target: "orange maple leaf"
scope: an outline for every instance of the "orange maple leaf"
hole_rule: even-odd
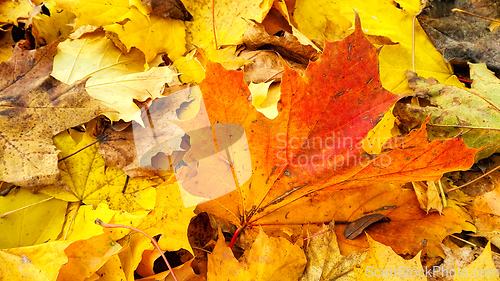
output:
[[[389,140],[383,153],[375,157],[362,153],[361,141],[399,97],[381,87],[378,69],[378,50],[365,38],[358,18],[354,33],[341,41],[325,44],[324,53],[318,61],[311,63],[303,76],[285,66],[281,87],[281,99],[278,104],[278,116],[272,121],[254,109],[249,98],[250,94],[241,72],[227,70],[218,64],[208,64],[205,79],[200,85],[207,114],[211,123],[234,123],[244,127],[251,156],[252,174],[249,180],[230,193],[197,206],[199,212],[205,211],[228,221],[252,236],[259,224],[269,233],[286,228],[300,232],[303,225],[313,223],[329,223],[334,216],[336,221],[353,221],[367,214],[381,213],[389,217],[391,221],[370,226],[367,230],[374,239],[392,247],[398,253],[415,254],[427,244],[432,246],[432,253],[439,253],[438,244],[448,235],[468,227],[467,218],[453,208],[446,208],[443,216],[426,214],[420,207],[413,191],[401,187],[409,181],[438,180],[445,172],[469,168],[473,163],[473,157],[477,150],[467,148],[460,138],[428,143],[425,126],[405,137],[395,137]],[[339,246],[344,253],[368,246],[365,235],[351,241],[339,236]],[[203,182],[206,189],[216,189],[219,183],[200,177],[197,182]],[[338,234],[343,231],[344,226],[337,226]]]

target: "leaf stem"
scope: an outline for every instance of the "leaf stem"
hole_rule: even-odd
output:
[[[452,188],[446,191],[446,193],[448,193],[456,190],[466,186],[473,183],[474,182],[482,178],[499,169],[500,169],[500,165],[490,171],[482,175],[477,178],[462,185],[454,188]]]
[[[95,221],[95,223],[105,228],[125,228],[136,231],[146,236],[150,239],[154,246],[156,248],[163,258],[172,276],[175,281],[179,281],[178,280],[173,271],[173,270],[170,265],[163,252],[157,243],[156,240],[142,230],[129,226],[125,225],[111,224],[104,223],[103,221],[98,218]]]
[[[67,229],[65,234],[63,240],[66,240],[68,236],[71,229],[72,225],[76,218],[78,212],[82,204],[82,202],[80,201],[77,206],[71,219],[68,226],[68,229]]]
[[[58,162],[60,162],[70,157],[87,148],[99,142],[99,139],[97,139],[97,140],[76,151],[58,160]]]
[[[242,226],[242,228],[238,228],[234,234],[229,245],[229,247],[231,250],[234,245],[236,241],[236,240],[240,233],[243,228]]]
[[[214,41],[216,50],[218,50],[219,49],[217,39],[216,29],[215,24],[215,0],[212,0],[212,23],[213,27]]]
[[[486,20],[500,23],[500,20],[498,20],[486,17],[472,13],[459,9],[455,8],[450,11],[455,12],[466,14],[472,16],[478,17]]]
[[[462,82],[466,82],[471,84],[473,81],[467,79],[459,78],[457,79]]]
[[[2,218],[6,217],[6,216],[21,210],[37,205],[50,200],[54,198],[55,197],[50,197],[45,199],[44,199],[40,201],[30,204],[14,210],[10,211],[7,212],[1,215],[0,218]]]
[[[323,231],[315,234],[311,236],[307,237],[303,239],[305,241],[311,239],[315,237],[326,233],[330,231],[330,229]]]
[[[412,21],[412,70],[415,74],[416,73],[415,58],[415,24],[416,18],[418,14],[415,14]]]

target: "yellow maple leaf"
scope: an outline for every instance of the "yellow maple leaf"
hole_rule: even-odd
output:
[[[179,188],[177,184],[173,184],[163,183],[156,188],[157,192],[156,204],[154,210],[149,213],[138,228],[143,230],[153,236],[162,234],[162,238],[158,242],[160,246],[163,250],[176,251],[183,248],[193,253],[191,246],[189,242],[187,233],[189,224],[191,220],[195,215],[194,211],[195,207],[185,208],[183,202]]]
[[[93,97],[119,112],[106,114],[111,120],[116,121],[122,119],[127,122],[133,119],[142,124],[140,117],[134,115],[140,110],[132,100],[144,101],[149,98],[154,99],[161,96],[166,83],[170,86],[178,85],[177,74],[168,67],[154,67],[145,71],[146,62],[142,53],[136,50],[124,55],[110,40],[105,38],[103,32],[95,32],[74,40],[69,39],[59,44],[57,54],[54,59],[54,64],[52,76],[63,82],[68,83],[90,77],[86,84],[86,91]]]
[[[64,234],[63,239],[69,241],[83,240],[106,232],[110,233],[110,237],[114,240],[118,240],[130,233],[130,229],[122,228],[106,229],[94,223],[97,218],[112,224],[130,225],[128,226],[136,227],[141,224],[146,216],[147,212],[137,212],[132,214],[118,210],[110,210],[106,204],[102,203],[95,208],[89,205],[75,206],[68,211],[67,216],[68,218],[72,218],[72,220],[67,220],[64,226]],[[69,226],[72,229],[68,230]]]
[[[72,243],[65,241],[58,241],[56,242],[50,242],[34,246],[8,249],[0,251],[0,277],[4,280],[16,281],[27,280],[45,281],[48,280],[56,280],[58,276],[61,267],[69,261],[64,250]]]
[[[38,13],[37,15],[33,17],[33,25],[34,27],[32,32],[39,45],[44,45],[52,43],[59,39],[68,37],[71,32],[72,32],[74,23],[76,16],[72,13],[68,11],[57,11],[56,5],[54,1],[47,1],[42,4],[50,11],[50,16],[42,13]]]
[[[75,27],[76,29],[85,25],[91,25],[99,27],[115,23],[126,16],[132,8],[128,0],[111,0],[107,1],[95,0],[56,0],[57,6],[60,9],[71,11],[76,14],[78,20]]]
[[[415,257],[410,260],[406,260],[397,254],[389,247],[375,241],[367,234],[367,237],[370,245],[365,260],[355,269],[357,280],[387,280],[389,277],[392,280],[428,280],[425,276],[425,272],[420,261],[420,251]]]
[[[17,19],[20,17],[27,17],[29,12],[32,10],[32,6],[31,6],[29,1],[1,1],[0,6],[0,24],[4,24],[8,23],[17,25]],[[42,1],[32,1],[38,5]]]
[[[241,261],[238,261],[234,256],[230,248],[225,244],[223,233],[219,229],[219,238],[213,251],[208,257],[208,280],[232,280],[233,276],[238,276],[238,280],[297,280],[301,275],[306,265],[306,259],[303,250],[297,245],[293,244],[285,238],[281,238],[270,237],[261,229],[250,250],[245,253]]]
[[[193,22],[186,22],[188,29],[188,43],[203,48],[215,46],[214,33],[214,25],[218,46],[231,45],[237,45],[242,43],[242,37],[247,28],[247,22],[251,19],[261,23],[272,6],[273,1],[267,0],[250,0],[238,1],[224,0],[215,2],[215,7],[212,6],[213,1],[209,0],[197,1],[184,0],[182,1],[186,8],[193,17]],[[215,24],[212,20],[215,19]]]
[[[104,161],[98,152],[96,144],[83,150],[60,162],[61,177],[64,182],[69,186],[70,190],[64,190],[59,185],[54,185],[43,188],[39,191],[44,193],[69,202],[82,202],[86,204],[96,206],[101,202],[105,201],[109,204],[110,208],[132,212],[153,209],[156,196],[156,192],[154,188],[161,180],[153,178],[145,178],[147,179],[135,178],[129,179],[125,173],[115,167],[105,167]],[[54,142],[56,146],[61,152],[61,157],[65,157],[94,142],[94,140],[86,132],[78,143],[68,132],[64,132],[54,137]]]
[[[68,39],[60,43],[57,47],[57,53],[54,59],[53,71],[51,75],[60,81],[70,85],[75,81],[89,77],[96,79],[103,79],[109,76],[120,76],[145,71],[145,59],[143,54],[137,50],[133,50],[127,54],[123,54],[110,40],[105,37],[103,32],[95,32],[86,34],[75,40]]]
[[[58,280],[68,280],[77,281],[84,280],[92,275],[100,268],[111,258],[122,250],[122,246],[110,237],[109,233],[103,233],[103,234],[84,240],[75,241],[64,250],[68,258],[68,262],[64,265],[61,268],[58,275]]]
[[[61,200],[53,199],[49,196],[42,194],[34,194],[25,189],[20,189],[16,194],[10,193],[8,196],[0,197],[0,215],[10,211],[17,210],[19,211],[8,214],[0,220],[0,249],[29,246],[44,243],[48,241],[55,241],[62,229],[66,211],[67,203]]]
[[[164,18],[154,15],[150,17],[141,13],[136,9],[131,9],[128,15],[131,21],[127,21],[123,24],[116,23],[104,27],[106,31],[112,32],[118,35],[119,40],[126,46],[128,52],[132,47],[136,47],[144,53],[148,62],[155,58],[158,53],[166,52],[171,60],[175,60],[181,57],[186,51],[185,27],[182,21],[169,18]]]

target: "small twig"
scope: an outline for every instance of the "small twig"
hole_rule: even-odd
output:
[[[37,205],[50,200],[54,198],[55,197],[50,197],[45,199],[44,199],[40,201],[30,204],[14,210],[10,211],[7,212],[1,215],[0,218],[2,218],[6,217],[6,216],[21,210]]]
[[[450,235],[450,237],[452,237],[462,242],[470,245],[477,248],[485,248],[483,247],[482,247],[471,242],[454,235]],[[500,256],[500,254],[493,251],[490,252],[495,255]]]
[[[454,188],[452,188],[446,191],[446,193],[448,193],[456,190],[466,186],[473,183],[474,182],[482,178],[499,169],[500,169],[500,165],[490,171],[473,180],[462,185]]]
[[[194,249],[206,252],[207,253],[212,254],[212,252],[208,250],[202,248],[196,247],[192,247],[192,249]]]
[[[146,233],[139,229],[129,226],[125,225],[111,224],[104,223],[103,221],[98,218],[95,221],[95,223],[105,228],[125,228],[136,231],[146,236],[150,239],[154,246],[156,248],[163,258],[172,276],[175,281],[179,281],[178,280],[173,271],[173,270],[170,265],[163,252],[157,243],[155,239]]]
[[[450,11],[455,12],[466,14],[472,16],[478,17],[486,20],[500,23],[500,20],[498,20],[490,18],[475,14],[459,9],[457,9],[455,8]]]
[[[452,237],[462,242],[470,245],[474,247],[478,247],[479,246],[475,244],[459,237],[454,235],[449,235]]]

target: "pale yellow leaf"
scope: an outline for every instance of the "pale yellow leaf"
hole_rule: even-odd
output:
[[[136,47],[144,53],[148,62],[155,58],[158,53],[166,52],[171,60],[176,60],[182,56],[186,51],[186,34],[184,22],[169,18],[164,18],[154,15],[150,17],[143,14],[136,9],[132,9],[128,15],[130,20],[123,24],[113,24],[104,27],[106,31],[112,32],[117,34],[120,41],[126,46],[128,52],[132,47]]]
[[[420,261],[420,253],[410,260],[406,260],[397,254],[389,247],[375,241],[367,235],[370,246],[368,250],[366,258],[356,270],[357,280],[428,280],[425,276],[425,272]]]
[[[60,269],[63,265],[67,263],[68,259],[64,251],[71,243],[66,241],[57,241],[28,247],[14,248],[0,251],[0,276],[2,280],[17,281],[27,281],[25,280],[39,281],[56,280]]]
[[[66,211],[67,203],[63,201],[55,199],[50,199],[51,197],[44,194],[34,194],[23,188],[16,192],[12,192],[5,196],[0,198],[0,215],[10,211],[20,210],[9,214],[0,219],[0,249],[17,247],[30,246],[56,240],[57,236],[61,233]],[[29,205],[31,207],[22,208]],[[39,202],[43,203],[35,204]]]
[[[76,28],[86,25],[91,25],[99,27],[115,23],[121,19],[126,17],[132,8],[128,0],[109,0],[105,1],[99,0],[56,0],[57,6],[58,8],[75,13],[78,19],[77,21]]]
[[[202,48],[215,47],[214,32],[213,23],[212,19],[215,18],[215,28],[218,46],[233,45],[237,45],[242,43],[242,37],[247,28],[247,24],[249,20],[262,21],[272,6],[273,1],[269,0],[251,0],[235,1],[229,0],[215,1],[215,7],[212,6],[213,1],[209,0],[194,1],[192,0],[183,0],[182,2],[193,18],[193,22],[186,22],[188,29],[188,43]]]

